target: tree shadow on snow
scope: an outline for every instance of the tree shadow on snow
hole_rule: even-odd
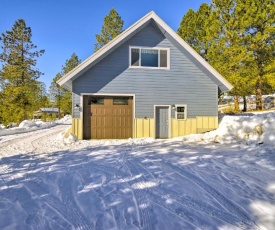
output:
[[[213,229],[221,227],[252,229],[257,229],[257,213],[253,214],[252,205],[255,211],[255,202],[260,201],[274,204],[274,194],[264,190],[275,179],[270,170],[244,164],[237,154],[231,154],[231,158],[225,157],[226,153],[201,146],[188,146],[181,143],[162,142],[101,146],[92,146],[77,150],[57,151],[50,154],[24,154],[2,158],[1,163],[0,204],[0,229],[15,228],[68,229],[72,228],[87,229],[108,229],[112,228],[123,229],[192,229],[208,227]],[[265,175],[265,179],[259,178],[255,172]],[[231,147],[228,147],[228,155]]]

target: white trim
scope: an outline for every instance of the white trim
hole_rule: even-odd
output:
[[[154,133],[154,137],[156,140],[156,131],[157,127],[156,122],[156,108],[159,107],[168,107],[168,139],[172,138],[171,137],[171,105],[154,105],[154,127],[155,125]]]
[[[175,119],[178,120],[187,120],[187,104],[175,104]],[[178,112],[177,111],[177,107],[185,107],[184,115],[184,119],[178,119],[177,116]],[[181,111],[180,115],[182,113]]]
[[[84,61],[63,77],[56,82],[62,86],[73,78],[78,77],[81,73],[83,71],[95,62],[99,58],[117,45],[133,33],[136,33],[138,30],[140,28],[152,19],[161,27],[162,27],[165,32],[166,33],[170,34],[173,39],[174,39],[184,48],[197,60],[217,79],[229,90],[232,90],[232,85],[224,78],[208,63],[192,48],[175,32],[160,18],[152,11],[146,15],[122,33]]]
[[[76,75],[91,64],[96,60],[102,55],[129,36],[129,35],[138,30],[138,28],[142,26],[144,24],[151,19],[151,14],[156,14],[152,11],[146,15],[131,26],[119,35],[114,39],[112,40],[96,52],[81,63],[67,74],[56,82],[60,85],[66,84],[65,83],[70,80]]]
[[[170,70],[170,48],[160,47],[156,47],[138,46],[129,46],[129,68],[136,69],[151,69],[166,70]],[[158,67],[145,66],[141,66],[141,55],[140,56],[139,62],[139,66],[133,66],[131,65],[132,61],[131,49],[139,49],[139,54],[141,54],[141,50],[142,49],[146,49],[157,50],[158,52],[158,65],[160,65],[160,50],[166,50],[167,52],[167,67],[162,67],[158,66]]]

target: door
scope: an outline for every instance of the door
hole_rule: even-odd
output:
[[[158,106],[154,109],[156,109],[155,113],[156,131],[156,138],[159,138],[164,139],[169,138],[169,111],[170,107],[168,106]]]
[[[132,97],[118,97],[96,96],[84,96],[84,115],[83,119],[84,125],[84,139],[126,139],[132,137],[133,117],[133,102]]]

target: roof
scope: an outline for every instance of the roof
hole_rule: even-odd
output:
[[[40,111],[45,112],[49,112],[58,113],[58,108],[40,108]]]
[[[218,85],[221,91],[227,91],[233,88],[231,84],[223,77],[207,62],[190,46],[174,31],[158,16],[152,11],[146,15],[131,26],[118,36],[96,52],[56,82],[59,84],[59,85],[71,91],[72,91],[72,82],[86,71],[105,57],[115,49],[122,44],[131,37],[141,30],[153,20],[163,32],[167,36],[172,39],[191,55],[191,57],[210,73],[208,76]]]

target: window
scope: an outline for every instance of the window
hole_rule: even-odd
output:
[[[177,120],[183,120],[187,119],[187,105],[175,105],[176,112],[175,115]]]
[[[113,98],[113,105],[128,105],[128,98],[126,97],[117,97]]]
[[[161,48],[146,48],[134,47],[130,47],[130,67],[144,67],[155,68],[168,69],[169,67],[169,49]]]
[[[104,105],[104,98],[102,97],[95,97],[89,96],[88,101],[88,105],[89,105],[93,104]]]

